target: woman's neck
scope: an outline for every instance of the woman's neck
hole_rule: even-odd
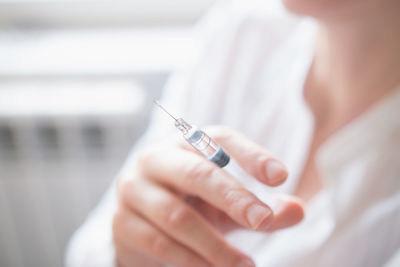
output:
[[[369,16],[364,20],[360,19],[342,22],[321,22],[319,28],[314,59],[305,88],[305,97],[315,115],[317,125],[329,123],[332,132],[340,128],[387,94],[400,83],[400,17],[398,17],[400,10],[385,13],[385,16]]]

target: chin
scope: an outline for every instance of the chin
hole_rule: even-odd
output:
[[[343,5],[343,0],[282,0],[285,7],[291,12],[296,14],[310,16],[318,18],[325,18],[335,16],[335,12],[340,13],[341,8]]]
[[[290,11],[296,14],[305,15],[309,15],[313,16],[318,8],[317,7],[317,2],[320,2],[320,0],[282,0],[283,3],[286,8]]]

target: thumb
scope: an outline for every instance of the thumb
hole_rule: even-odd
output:
[[[275,199],[277,202],[278,206],[274,211],[274,218],[266,230],[270,232],[289,227],[294,225],[300,222],[304,217],[304,204],[302,200],[297,197],[288,195],[278,194],[280,195],[275,195]]]
[[[237,131],[226,127],[214,126],[206,130],[215,140],[218,143],[230,154],[245,172],[258,179],[259,181],[271,186],[276,186],[281,184],[286,180],[288,173],[283,164],[267,150],[252,141]],[[284,194],[274,194],[264,197],[260,195],[264,191],[256,190],[254,192],[262,201],[270,197],[269,202],[273,199],[273,203],[267,204],[276,204],[271,206],[274,212],[274,218],[267,227],[266,231],[273,231],[286,228],[294,225],[300,222],[304,216],[304,203],[300,198]],[[231,164],[232,169],[235,169],[235,164]],[[239,175],[245,177],[239,170]],[[250,187],[257,187],[257,185],[250,185]]]
[[[274,197],[277,205],[274,208],[274,218],[264,231],[271,232],[292,226],[300,222],[304,218],[303,203],[299,198],[281,194],[280,195],[276,194]],[[186,201],[192,206],[201,214],[215,227],[222,233],[225,234],[236,229],[243,229],[243,227],[230,218],[227,214],[212,206],[198,198],[192,197],[187,197]]]
[[[237,131],[227,127],[219,126],[206,127],[205,132],[208,134],[233,158],[235,162],[229,163],[226,169],[227,173],[240,167],[244,171],[261,182],[270,186],[276,186],[281,184],[286,180],[288,173],[286,169],[282,163],[268,151],[259,145],[255,143]],[[297,197],[286,195],[280,195],[274,194],[275,203],[277,204],[276,208],[272,206],[274,211],[274,218],[271,223],[267,226],[266,231],[273,231],[291,226],[296,224],[302,220],[304,216],[303,202]],[[194,149],[185,142],[184,147],[191,150]],[[240,175],[242,179],[248,175]],[[256,194],[260,199],[264,199],[260,195]],[[232,225],[234,229],[240,225]],[[251,188],[247,188],[252,192]]]

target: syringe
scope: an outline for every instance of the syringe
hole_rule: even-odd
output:
[[[182,118],[176,118],[172,115],[156,100],[152,101],[171,117],[175,120],[175,126],[183,135],[183,136],[187,141],[192,146],[209,160],[213,162],[222,168],[228,164],[230,160],[230,156],[210,137],[205,133],[196,127],[189,124]]]

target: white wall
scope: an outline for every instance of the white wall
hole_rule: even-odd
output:
[[[173,69],[184,64],[193,52],[194,45],[191,40],[190,27],[214,0],[127,0],[91,1],[69,0],[0,0],[0,263],[1,267],[61,267],[65,247],[70,235],[82,222],[114,177],[135,140],[145,127],[148,118],[151,97],[159,95],[166,78]],[[145,95],[143,101],[139,101],[139,112],[125,107],[132,105],[132,101],[124,101],[127,92],[130,98],[138,98],[134,92]],[[100,96],[102,91],[112,104],[97,105],[90,100]],[[74,99],[87,99],[87,107],[82,101],[75,103]]]
[[[72,26],[111,26],[177,24],[182,24],[193,23],[215,0],[106,0],[1,0],[0,3],[0,26],[14,25],[18,25],[26,27],[59,26],[65,27]]]

